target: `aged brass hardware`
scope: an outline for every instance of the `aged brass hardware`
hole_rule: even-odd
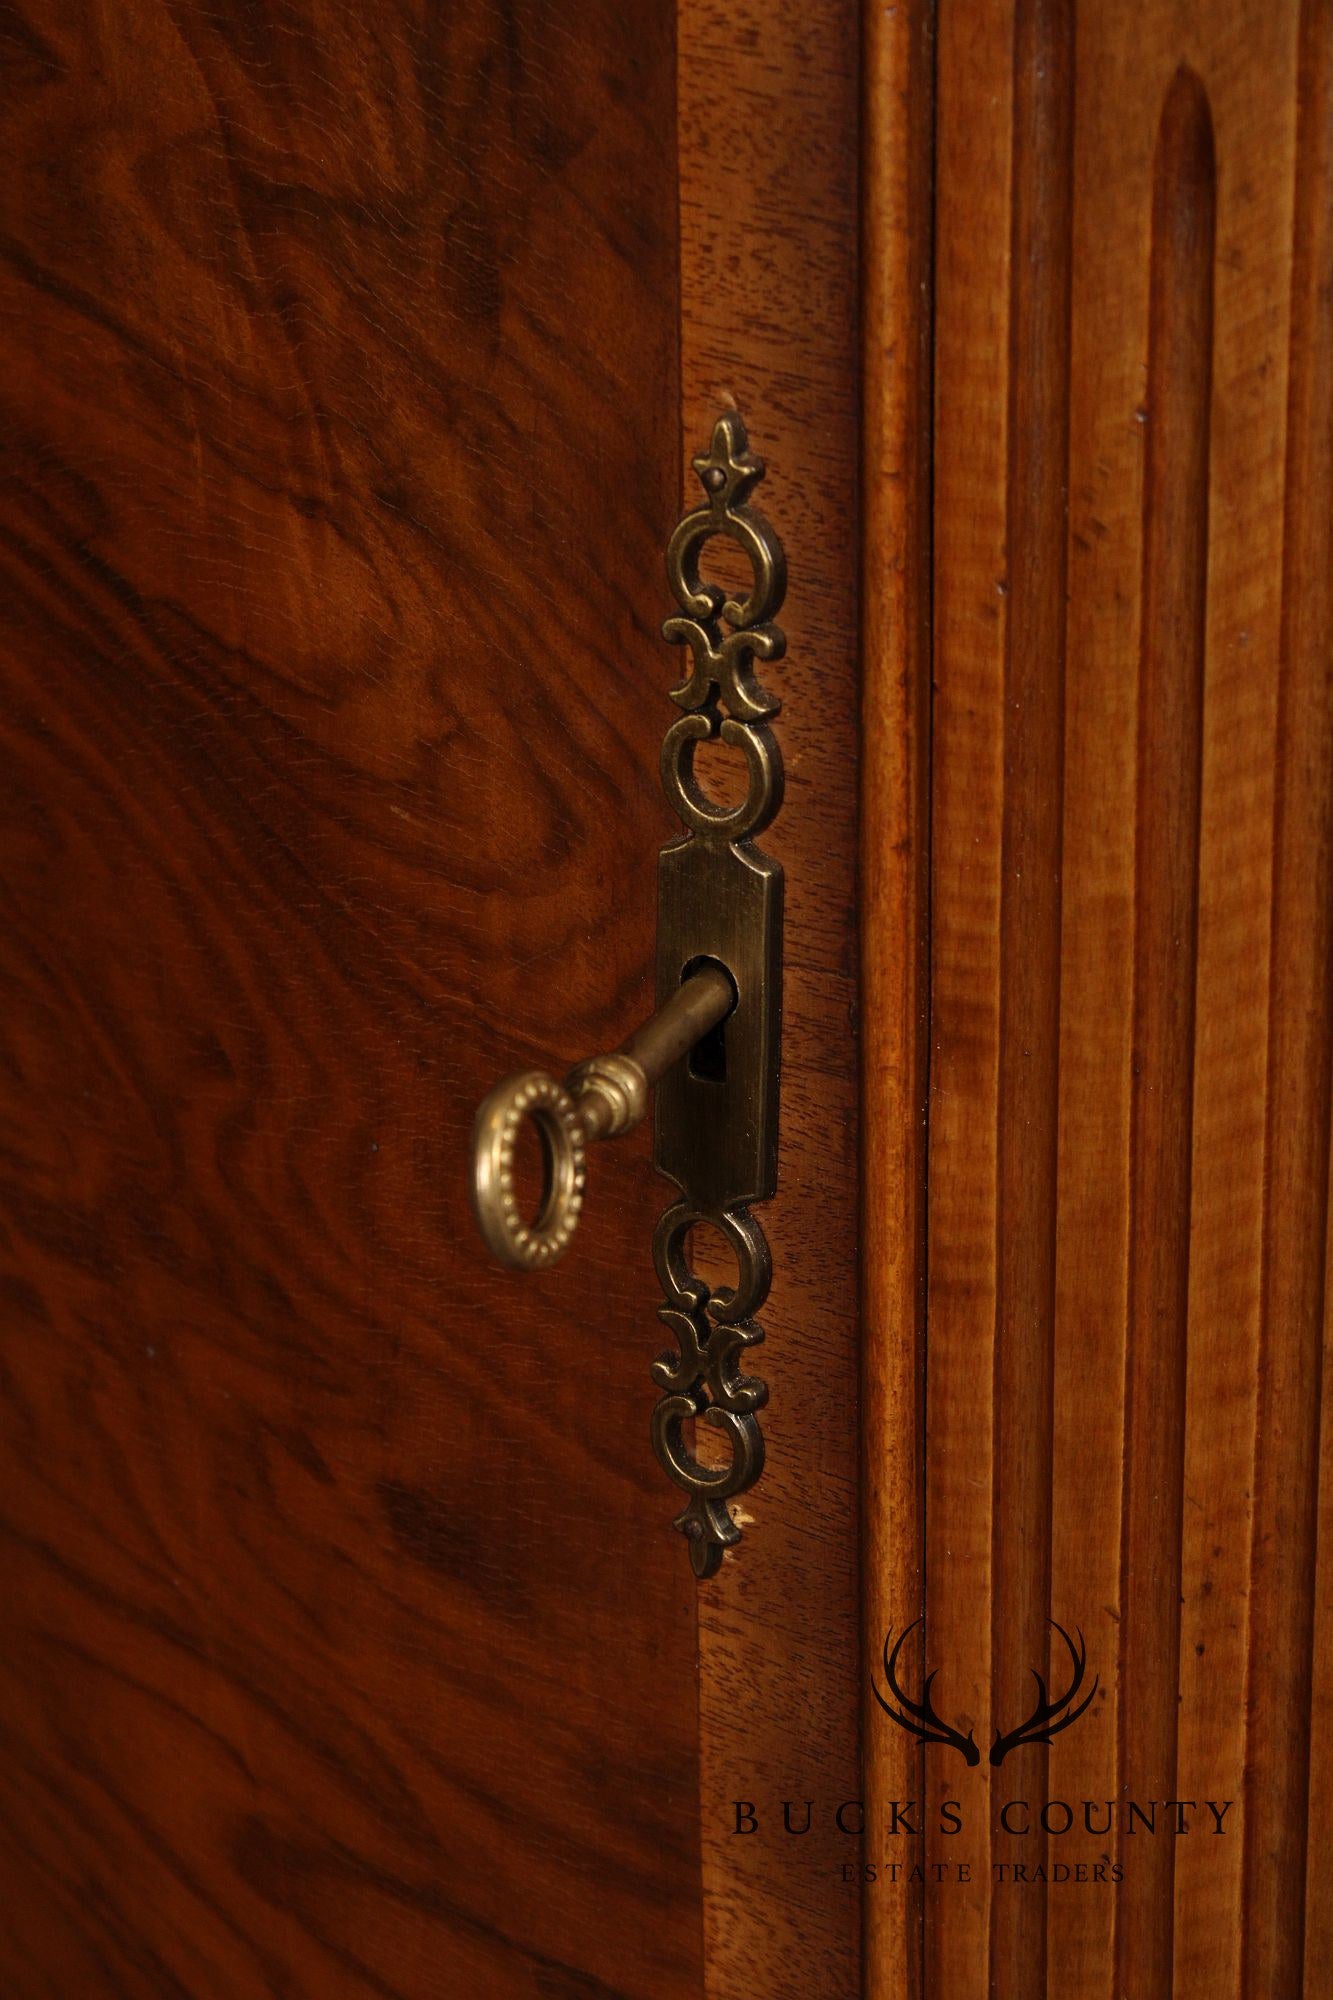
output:
[[[748,1207],[775,1194],[777,1162],[783,880],[781,866],[752,844],[782,804],[782,756],[768,724],[781,704],[753,678],[753,662],[781,659],[786,637],[773,621],[786,591],[785,559],[777,535],[748,499],[764,472],[737,413],[716,421],[709,450],[692,460],[705,500],[681,519],[667,547],[668,579],[681,611],[663,624],[666,639],[692,648],[692,671],[671,696],[684,713],[667,731],[662,753],[663,786],[687,833],[663,851],[659,861],[658,992],[669,992],[687,965],[707,957],[728,965],[738,998],[727,1028],[726,1077],[712,1081],[683,1064],[663,1079],[655,1105],[655,1165],[679,1186],[680,1198],[660,1217],[653,1260],[666,1297],[658,1314],[679,1345],[653,1364],[653,1377],[663,1392],[651,1418],[655,1455],[688,1502],[673,1524],[685,1535],[697,1576],[712,1576],[740,1534],[729,1504],[756,1481],[764,1464],[764,1441],[757,1414],[768,1400],[767,1384],[740,1371],[746,1352],[764,1338],[756,1316],[770,1291],[771,1259],[764,1232]],[[743,752],[749,779],[746,798],[734,809],[719,808],[700,789],[692,772],[695,746],[716,739]],[[688,1264],[689,1236],[701,1224],[720,1230],[738,1261],[736,1286],[714,1290]],[[750,560],[753,587],[743,600],[700,578],[700,556],[714,537],[733,541]],[[729,1463],[704,1463],[689,1448],[685,1427],[693,1418],[727,1438]]]
[[[657,1012],[618,1052],[579,1064],[562,1084],[537,1070],[511,1077],[490,1093],[477,1115],[472,1198],[484,1238],[497,1257],[514,1268],[535,1269],[553,1262],[568,1246],[582,1206],[587,1141],[627,1131],[642,1118],[656,1082],[654,1162],[680,1191],[654,1232],[654,1263],[665,1297],[658,1314],[678,1343],[652,1365],[661,1395],[652,1417],[652,1441],[660,1464],[687,1499],[674,1524],[685,1535],[696,1575],[710,1577],[741,1535],[730,1504],[759,1477],[765,1454],[758,1414],[768,1399],[767,1384],[741,1371],[743,1356],[764,1337],[757,1319],[772,1280],[768,1241],[749,1208],[776,1191],[783,879],[780,865],[753,845],[782,803],[782,757],[769,725],[781,705],[754,677],[754,662],[781,659],[786,639],[774,620],[786,588],[785,560],[777,535],[748,499],[764,472],[737,413],[727,412],[714,425],[709,449],[692,460],[705,497],[678,522],[667,549],[668,576],[679,610],[663,623],[664,637],[692,649],[691,671],[670,696],[683,712],[666,732],[661,757],[663,789],[686,830],[659,855]],[[530,1115],[543,1137],[547,1189],[535,1220],[520,1217],[513,1179],[514,1146],[520,1122]],[[695,751],[709,741],[731,747],[744,757],[747,791],[738,805],[718,804],[695,777]],[[701,577],[700,555],[716,537],[738,546],[753,571],[748,595],[734,595]],[[735,1286],[713,1288],[690,1265],[691,1234],[706,1226],[718,1231],[737,1259]],[[700,1421],[727,1439],[726,1463],[697,1458],[687,1428]]]
[[[668,1069],[725,1019],[735,1004],[736,990],[728,974],[717,964],[706,964],[681,982],[654,1015],[615,1052],[578,1063],[562,1084],[540,1070],[516,1073],[495,1087],[480,1106],[475,1121],[472,1200],[482,1235],[495,1256],[513,1269],[537,1269],[554,1261],[568,1247],[581,1209],[585,1179],[585,1148],[588,1141],[619,1136],[635,1127],[647,1113],[650,1090]],[[512,1165],[519,1127],[525,1116],[533,1118],[544,1146],[546,1188],[539,1216],[529,1224],[520,1215]]]

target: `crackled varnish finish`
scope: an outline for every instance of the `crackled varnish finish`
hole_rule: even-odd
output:
[[[642,1134],[598,1164],[577,1252],[540,1281],[489,1264],[467,1214],[465,1165],[473,1107],[495,1077],[613,1045],[651,1008],[655,853],[671,828],[655,771],[677,660],[661,642],[664,540],[680,508],[673,9],[670,5],[160,4],[72,7],[32,0],[7,16],[0,233],[0,409],[4,430],[0,684],[0,1986],[7,1996],[112,1996],[697,1996],[702,1987],[695,1586],[647,1443],[657,1306],[648,1248],[662,1196]]]
[[[900,604],[903,570],[931,555],[934,689],[927,784],[866,804],[867,988],[929,922],[928,989],[877,1014],[867,1038],[868,1235],[927,1203],[926,1231],[869,1254],[866,1458],[892,1507],[867,1549],[871,1636],[925,1611],[924,1654],[939,1708],[977,1733],[979,1768],[940,1747],[918,1753],[872,1708],[867,1748],[870,1796],[961,1800],[967,1837],[927,1834],[925,1892],[869,1891],[867,1990],[878,2000],[1121,2000],[1289,2000],[1333,1991],[1329,1445],[1322,1414],[1330,1099],[1330,851],[1333,792],[1333,9],[1316,1],[1018,2],[940,10],[935,73],[932,506],[903,441],[917,377],[872,314],[866,322],[870,439],[897,441],[899,566],[866,572],[872,696],[899,719],[902,775],[921,769],[923,712],[901,694],[923,649]],[[1008,1838],[994,1823],[1004,1799],[1233,1801],[1225,1835],[1131,1835]],[[886,226],[867,236],[867,308],[900,296],[909,264],[901,229],[925,170],[888,98],[874,100],[867,155]],[[1068,1732],[988,1766],[990,1739],[1031,1709],[1033,1667],[1061,1686],[1068,1661],[1050,1619],[1083,1629],[1096,1700]],[[1013,1882],[1013,1863],[1118,1864],[1121,1884]],[[877,29],[886,74],[910,75],[911,22]],[[926,1353],[916,1401],[896,1343],[916,1307]],[[914,1078],[929,1128],[906,1144]],[[904,857],[930,836],[929,885]],[[928,1080],[915,1025],[929,1018]]]

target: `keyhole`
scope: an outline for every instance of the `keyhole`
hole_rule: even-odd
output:
[[[728,969],[717,960],[707,955],[692,959],[682,972],[682,982],[708,966],[722,971],[732,988],[732,1004],[727,1014],[701,1037],[691,1049],[688,1060],[688,1071],[691,1076],[705,1082],[721,1084],[727,1081],[727,1026],[737,1003],[735,981]]]

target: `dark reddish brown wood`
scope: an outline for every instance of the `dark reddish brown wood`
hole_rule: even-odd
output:
[[[673,8],[644,6],[162,5],[73,10],[32,0],[8,26],[0,401],[5,429],[0,1144],[3,1917],[0,1981],[8,1995],[694,1995],[701,1991],[695,1589],[647,1441],[656,1304],[647,1247],[660,1201],[643,1134],[598,1161],[580,1243],[556,1273],[522,1280],[487,1264],[465,1209],[472,1108],[503,1071],[611,1046],[650,1005],[654,854],[669,825],[654,773],[675,662],[659,644],[663,545],[679,496]]]

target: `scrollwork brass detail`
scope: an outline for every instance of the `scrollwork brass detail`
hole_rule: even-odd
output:
[[[659,1003],[704,959],[723,964],[737,987],[736,1007],[726,1024],[726,1074],[709,1077],[681,1064],[658,1087],[655,1162],[681,1189],[657,1228],[653,1259],[665,1296],[658,1315],[677,1342],[651,1369],[662,1394],[653,1414],[652,1439],[659,1463],[688,1499],[674,1524],[686,1537],[697,1576],[711,1577],[741,1534],[730,1505],[756,1481],[764,1465],[764,1439],[758,1418],[769,1389],[742,1364],[764,1335],[756,1316],[768,1294],[772,1266],[766,1237],[748,1206],[775,1193],[782,877],[780,866],[752,844],[782,804],[782,760],[769,722],[781,705],[754,677],[754,664],[781,659],[786,638],[774,620],[785,593],[786,571],[781,542],[748,498],[766,468],[751,452],[740,416],[730,411],[716,421],[708,451],[692,460],[705,500],[681,519],[667,546],[667,576],[681,612],[664,621],[663,636],[692,650],[692,670],[671,696],[684,713],[666,732],[662,750],[663,789],[687,832],[661,855],[659,902]],[[716,740],[744,753],[747,793],[737,806],[721,806],[707,796],[693,774],[695,749]],[[737,1258],[736,1287],[712,1290],[687,1262],[690,1231],[704,1224],[719,1230]],[[699,564],[709,542],[719,536],[735,544],[750,560],[754,584],[744,598],[703,580]],[[688,1421],[702,1421],[728,1442],[726,1463],[705,1463],[685,1442]]]

